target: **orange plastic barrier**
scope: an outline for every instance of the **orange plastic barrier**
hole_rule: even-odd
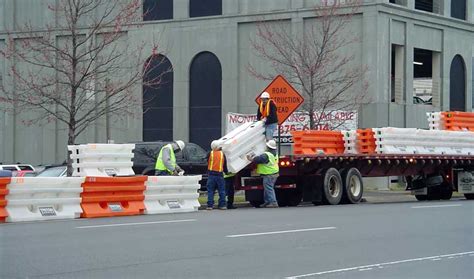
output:
[[[138,176],[134,177],[86,177],[85,181],[82,185],[83,189],[81,206],[83,210],[80,218],[106,217],[111,216],[139,215],[143,214],[145,209],[144,200],[144,195],[146,176]]]
[[[366,154],[372,154],[376,152],[376,146],[375,135],[372,129],[358,129],[357,132],[357,149],[359,153]]]
[[[293,154],[312,155],[321,153],[321,151],[325,154],[340,154],[344,153],[345,148],[344,147],[343,134],[339,131],[331,131],[309,130],[303,131],[295,131],[291,132],[293,137]]]
[[[459,131],[474,131],[474,113],[472,112],[461,112],[456,111],[452,112],[442,112],[441,114],[441,118],[443,122],[444,126],[446,130]]]
[[[11,178],[0,178],[0,223],[1,223],[5,222],[7,217],[8,217],[8,213],[5,208],[7,205],[6,195],[8,195],[9,191],[8,192],[7,185],[9,184],[11,180]]]

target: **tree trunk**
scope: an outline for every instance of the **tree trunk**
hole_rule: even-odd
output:
[[[70,125],[69,127],[68,136],[68,140],[67,145],[74,145],[76,136],[75,133],[75,127],[74,127]],[[69,151],[67,151],[67,176],[70,177],[71,177],[73,173],[73,169],[72,165],[73,161],[71,158]]]

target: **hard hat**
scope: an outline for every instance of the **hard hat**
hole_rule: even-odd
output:
[[[218,148],[218,142],[219,141],[215,140],[211,142],[211,149],[214,150]]]
[[[175,142],[178,146],[180,149],[181,150],[183,150],[185,146],[185,143],[181,140],[176,140]]]
[[[264,99],[262,98],[266,98],[269,99],[270,98],[270,94],[267,92],[263,92],[260,97],[260,98]]]
[[[266,146],[271,149],[276,149],[277,147],[275,140],[270,140],[266,142]]]

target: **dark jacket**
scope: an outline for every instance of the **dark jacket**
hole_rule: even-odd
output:
[[[225,154],[223,154],[224,163],[223,166],[223,172],[220,172],[212,171],[208,169],[208,175],[211,176],[223,176],[225,175],[223,174],[228,172],[226,158]],[[207,157],[206,155],[206,160],[209,161],[209,159],[211,152],[208,152]]]
[[[278,123],[277,109],[276,105],[274,101],[270,99],[269,101],[270,103],[270,109],[269,114],[266,120],[265,125],[274,124],[274,123]],[[262,115],[260,112],[260,108],[259,110],[260,104],[257,108],[257,120],[261,120],[262,116]]]
[[[258,164],[267,164],[269,161],[268,155],[265,153],[262,154],[253,158],[252,161],[253,163]],[[276,151],[266,151],[269,152],[276,156]]]

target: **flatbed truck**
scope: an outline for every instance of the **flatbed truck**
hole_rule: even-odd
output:
[[[358,203],[363,199],[364,185],[363,177],[378,177],[401,176],[406,178],[406,191],[412,191],[417,200],[450,200],[454,191],[462,192],[467,199],[474,199],[474,155],[433,155],[411,154],[351,154],[329,155],[319,154],[317,155],[299,155],[283,156],[279,157],[280,174],[275,186],[277,200],[280,206],[296,206],[303,201],[311,202],[316,205],[323,204],[336,205],[342,203]],[[251,165],[238,173],[235,183],[236,190],[245,190],[245,198],[252,206],[259,207],[263,202],[263,192],[262,179],[254,172],[254,166]]]

